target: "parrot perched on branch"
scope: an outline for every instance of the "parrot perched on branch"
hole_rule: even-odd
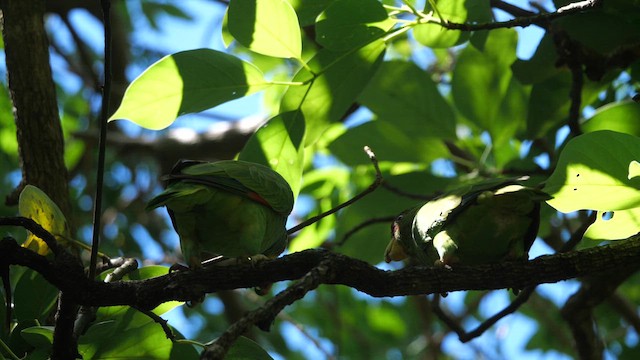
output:
[[[438,265],[451,266],[457,264],[473,265],[498,262],[504,260],[528,259],[528,252],[536,237],[540,220],[540,201],[551,199],[549,195],[538,189],[524,186],[517,180],[495,179],[460,188],[444,194],[424,204],[408,210],[399,215],[392,225],[392,238],[385,252],[386,263],[407,258],[416,263],[427,265]]]
[[[147,210],[166,206],[174,227],[180,238],[181,251],[190,269],[196,269],[202,267],[202,261],[219,256],[257,260],[265,257],[276,258],[287,246],[286,220],[293,208],[294,198],[291,188],[282,176],[268,167],[254,163],[230,160],[210,163],[197,161],[183,160],[176,164],[169,175],[162,178],[167,182],[167,188],[148,203]]]

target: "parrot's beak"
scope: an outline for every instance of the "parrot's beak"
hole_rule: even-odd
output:
[[[394,238],[392,238],[387,247],[385,251],[385,261],[388,263],[392,261],[398,261],[406,259],[407,255],[403,247],[399,242],[399,241]]]

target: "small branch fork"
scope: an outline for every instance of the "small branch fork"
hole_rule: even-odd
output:
[[[447,21],[438,23],[444,28],[452,30],[472,31],[485,30],[489,30],[501,28],[524,27],[536,24],[545,27],[551,21],[558,18],[585,11],[597,8],[602,4],[603,0],[586,0],[569,4],[558,9],[554,12],[538,14],[527,16],[522,16],[511,20],[500,22],[494,22],[473,24],[463,23],[455,23]]]
[[[264,331],[268,331],[277,315],[287,306],[302,298],[309,292],[317,288],[320,284],[330,282],[335,275],[332,271],[328,260],[325,260],[312,269],[296,283],[284,290],[268,301],[261,307],[248,313],[238,321],[232,325],[201,354],[201,359],[223,359],[228,350],[239,337],[250,329],[254,324]]]

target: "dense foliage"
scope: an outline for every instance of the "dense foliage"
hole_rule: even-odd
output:
[[[225,47],[192,49],[171,54],[159,48],[135,47],[135,25],[143,21],[160,31],[167,18],[191,21],[187,6],[159,1],[113,2],[113,81],[106,160],[100,252],[107,257],[138,258],[142,267],[123,276],[125,281],[165,276],[169,266],[182,260],[176,235],[164,210],[144,212],[147,201],[161,190],[160,178],[179,157],[211,161],[234,158],[268,165],[285,177],[297,200],[289,226],[339,206],[383,179],[373,192],[291,235],[286,255],[320,247],[361,261],[386,270],[399,270],[406,265],[383,263],[391,221],[402,211],[453,188],[483,179],[522,177],[554,197],[542,204],[540,229],[530,257],[569,251],[567,263],[580,264],[581,251],[628,238],[633,248],[640,218],[640,103],[631,100],[640,84],[640,1],[613,0],[572,3],[558,0],[527,9],[499,1],[443,0],[426,2],[361,0],[233,0],[212,6]],[[636,354],[640,321],[638,314],[637,261],[609,261],[607,273],[589,273],[590,263],[578,269],[583,279],[567,273],[555,284],[526,287],[517,297],[506,284],[499,290],[486,275],[492,266],[479,268],[477,285],[460,289],[447,283],[447,269],[426,269],[424,274],[443,274],[442,287],[426,294],[389,297],[382,288],[375,298],[347,286],[321,285],[281,311],[268,334],[253,327],[230,348],[228,358],[430,358],[513,357],[527,351],[570,357],[579,356],[632,358]],[[7,205],[0,207],[0,217],[27,216],[41,224],[88,264],[88,252],[71,240],[89,244],[96,178],[96,157],[102,55],[97,44],[78,36],[86,23],[73,22],[69,6],[100,19],[98,5],[69,4],[46,8],[60,119],[64,141],[64,160],[69,176],[69,194],[46,194],[19,181],[24,148],[49,145],[20,143],[20,121],[14,122],[11,110],[20,94],[6,81],[0,104],[0,173]],[[178,301],[166,302],[147,314],[127,306],[100,307],[88,330],[76,339],[82,358],[197,358],[202,344],[220,337],[250,309],[276,307],[266,301],[293,284],[278,281],[266,297],[258,297],[251,288],[210,293],[202,304],[189,307]],[[14,307],[10,327],[0,330],[1,356],[47,358],[60,331],[54,328],[58,292],[47,276],[13,262],[10,271]],[[247,107],[258,98],[261,120],[227,119],[211,108]],[[19,227],[3,227],[2,231],[53,262],[42,242]],[[516,299],[518,310],[472,335],[466,334]],[[192,341],[168,341],[157,317],[171,311],[168,325]],[[606,253],[614,259],[630,253],[623,244]],[[542,30],[540,40],[513,28]],[[517,57],[522,46],[534,50],[529,58]],[[110,270],[100,275],[108,281],[121,278]],[[52,30],[64,23],[70,38]],[[367,145],[375,154],[373,161],[362,149]],[[323,274],[325,263],[310,270]],[[60,198],[71,199],[71,209],[61,202]]]

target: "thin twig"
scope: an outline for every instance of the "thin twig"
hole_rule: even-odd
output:
[[[435,296],[432,306],[435,314],[453,331],[457,334],[461,342],[467,342],[475,338],[480,336],[487,330],[501,319],[514,312],[529,299],[531,295],[535,290],[537,286],[530,286],[523,289],[513,301],[502,310],[484,321],[473,330],[467,331],[453,319],[442,310],[439,305],[439,296]],[[572,250],[582,238],[587,229],[595,220],[595,215],[592,214],[571,236],[558,252],[562,253],[567,252]]]
[[[544,26],[549,22],[558,18],[599,7],[603,0],[587,0],[569,4],[560,8],[555,12],[539,14],[526,17],[519,17],[511,20],[500,22],[494,22],[473,24],[463,23],[455,23],[447,21],[443,23],[441,22],[438,24],[447,29],[467,31],[489,30],[501,28],[524,27],[535,25]]]
[[[413,193],[407,192],[386,182],[385,181],[382,185],[382,186],[393,193],[394,193],[401,196],[412,199],[428,201],[432,200],[439,195],[441,195],[439,193],[427,195]]]
[[[376,177],[373,183],[366,189],[351,199],[341,204],[336,207],[304,221],[301,223],[287,230],[287,234],[290,235],[320,220],[325,217],[335,213],[340,210],[354,203],[378,188],[383,181],[383,177],[378,164],[378,161],[373,151],[368,146],[364,146],[364,151],[369,157],[376,171]]]
[[[384,217],[371,218],[359,224],[344,234],[343,238],[338,242],[334,244],[337,246],[341,246],[352,236],[359,231],[367,227],[378,223],[389,222],[393,221],[397,216],[388,216]]]
[[[95,200],[94,204],[92,245],[89,272],[89,279],[95,278],[101,227],[102,199],[104,176],[107,124],[110,98],[111,86],[111,40],[110,7],[110,0],[101,0],[103,16],[104,32],[104,83],[101,109],[99,142]]]
[[[263,330],[267,331],[273,320],[282,309],[305,296],[310,291],[314,290],[321,284],[330,280],[334,275],[327,261],[322,261],[318,266],[314,267],[303,277],[293,285],[278,294],[270,300],[266,302],[264,306],[248,313],[241,319],[232,325],[201,354],[201,359],[223,359],[226,353],[236,340],[250,328],[254,324]]]

